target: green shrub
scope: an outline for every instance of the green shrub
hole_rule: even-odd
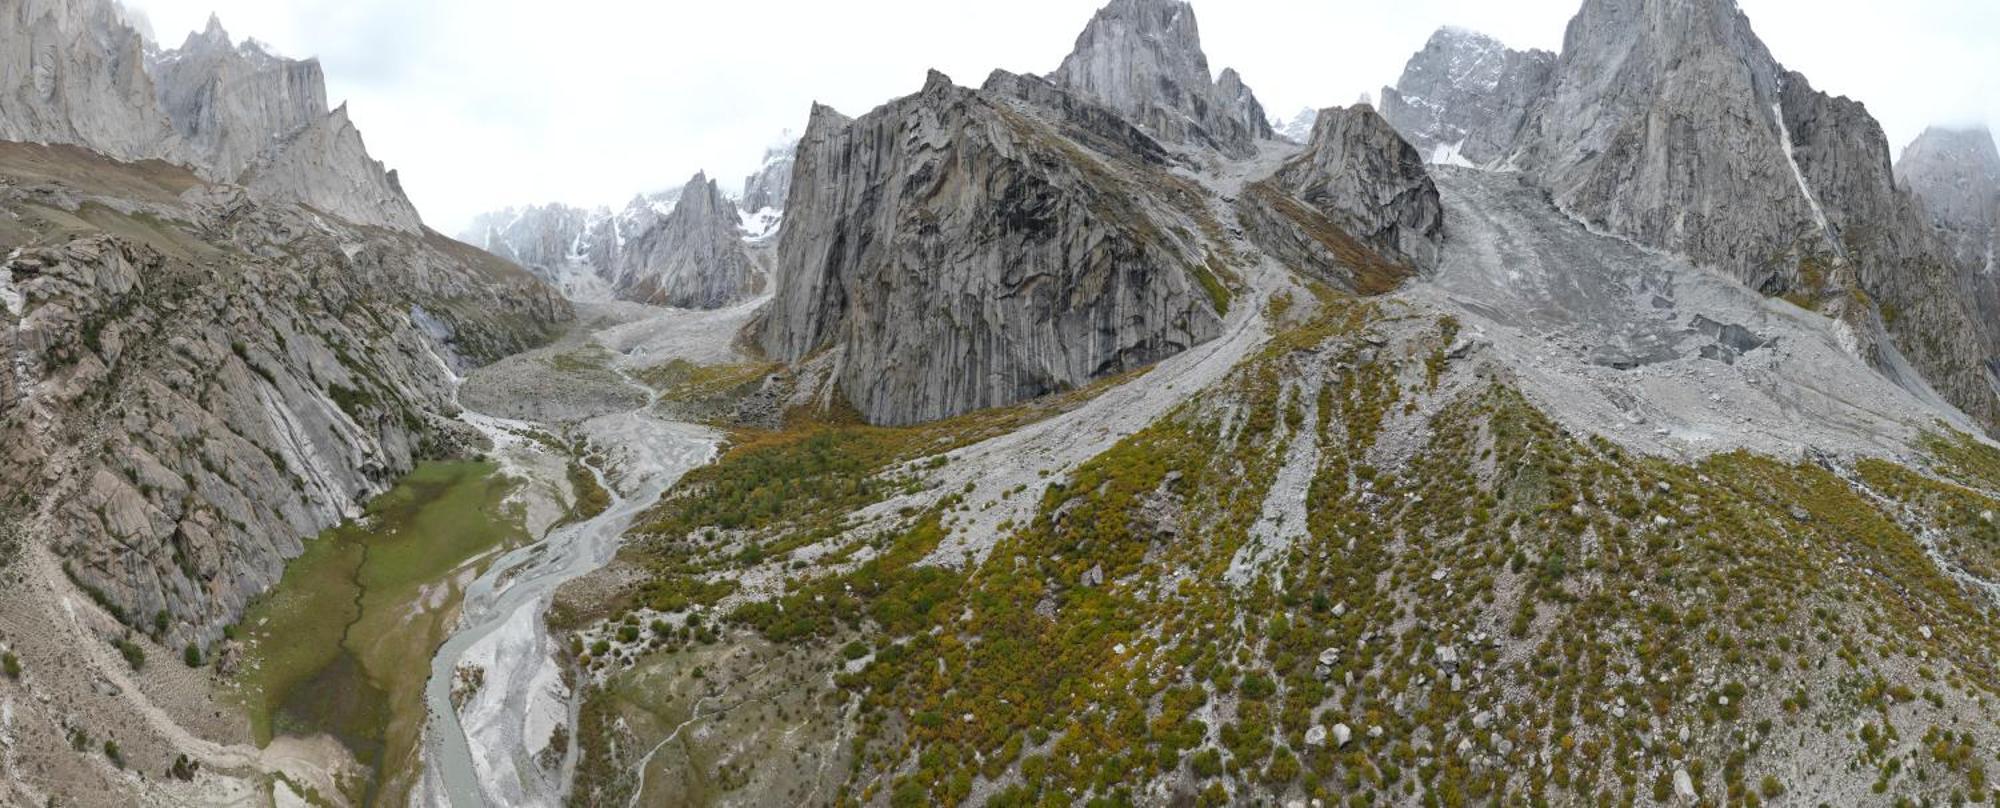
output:
[[[204,660],[201,650],[197,644],[191,643],[184,649],[183,659],[184,663],[190,668],[199,668],[203,666]]]
[[[0,655],[0,669],[10,680],[18,680],[22,673],[22,666],[16,654],[10,651]]]
[[[143,648],[136,643],[128,639],[117,639],[112,642],[130,666],[136,671],[143,670],[146,662],[146,656]]]

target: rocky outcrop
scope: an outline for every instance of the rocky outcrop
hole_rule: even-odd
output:
[[[423,457],[450,453],[463,439],[450,421],[452,371],[543,343],[571,314],[546,286],[506,263],[442,237],[354,226],[294,206],[261,204],[240,188],[207,184],[192,174],[157,163],[120,164],[75,148],[0,143],[0,207],[8,216],[7,304],[0,339],[13,371],[0,379],[0,479],[8,489],[41,491],[24,515],[57,552],[76,581],[129,624],[153,632],[155,615],[164,615],[169,642],[213,640],[252,597],[270,587],[306,539],[342,520]]]
[[[574,301],[618,300],[691,308],[717,308],[745,300],[761,291],[765,274],[752,261],[745,242],[769,237],[767,233],[749,234],[742,227],[748,218],[706,175],[698,175],[685,188],[636,196],[623,211],[589,210],[557,204],[506,210],[480,216],[460,239],[524,267],[551,283]],[[776,212],[766,208],[775,226]]]
[[[153,84],[146,71],[145,40],[127,25],[117,4],[100,0],[14,0],[0,7],[0,141],[83,144],[102,154],[125,160],[161,158],[185,162],[187,157],[166,116],[153,99]]]
[[[1254,154],[1256,142],[1275,137],[1261,105],[1233,69],[1214,78],[1202,49],[1194,11],[1183,0],[1114,0],[1095,15],[1076,42],[1074,50],[1049,78],[1057,85],[1111,109],[1170,143],[1209,148],[1234,156]]]
[[[1350,291],[1372,293],[1386,292],[1412,274],[1436,269],[1446,230],[1439,193],[1418,152],[1369,106],[1327,109],[1320,114],[1305,150],[1268,179],[1251,186],[1238,200],[1238,211],[1254,241],[1290,266],[1308,268],[1324,279]]]
[[[1206,246],[1197,239],[1205,207],[1186,186],[1164,170],[1165,150],[1113,112],[1039,79],[997,73],[980,92],[962,88],[934,72],[923,90],[853,120],[823,106],[815,108],[801,146],[775,273],[776,296],[759,331],[762,346],[772,358],[794,362],[829,349],[836,353],[835,381],[848,400],[874,424],[906,424],[1019,402],[1153,362],[1220,335],[1222,301],[1205,293],[1195,274],[1209,272]]]
[[[1383,88],[1380,113],[1431,163],[1489,165],[1514,153],[1527,115],[1549,86],[1557,56],[1540,50],[1517,51],[1488,36],[1454,27],[1437,30],[1424,47],[1409,60],[1396,86]]]
[[[682,308],[713,309],[744,300],[758,292],[758,280],[743,243],[743,234],[737,208],[714,181],[698,173],[683,189],[677,204],[656,227],[648,228],[625,244],[611,280],[615,292],[621,299]]]

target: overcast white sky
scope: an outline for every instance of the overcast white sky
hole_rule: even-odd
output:
[[[160,39],[172,47],[216,11],[234,36],[260,38],[288,56],[320,56],[335,104],[346,99],[375,156],[401,171],[404,184],[433,227],[454,233],[480,211],[524,203],[620,204],[636,192],[676,186],[704,168],[735,188],[784,129],[800,129],[815,99],[853,115],[921,87],[927,67],[942,69],[961,84],[976,85],[995,67],[1038,73],[1054,69],[1101,0],[754,0],[126,0],[149,17]],[[1779,60],[1809,76],[1819,89],[1863,100],[1883,123],[1896,150],[1932,122],[2000,122],[2000,1],[1975,0],[1738,0]],[[1344,105],[1395,80],[1408,58],[1438,25],[1451,24],[1482,30],[1517,46],[1559,50],[1564,27],[1582,0],[1195,0],[1212,69],[1236,66],[1273,115],[1289,116],[1304,106]]]

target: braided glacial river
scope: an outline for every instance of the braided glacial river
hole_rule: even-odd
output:
[[[668,355],[715,360],[713,342],[727,339],[737,318],[728,313],[664,312],[592,335],[591,339],[612,351],[612,370],[644,395],[641,407],[570,423],[566,435],[584,438],[592,449],[584,464],[609,495],[609,506],[594,518],[554,528],[542,541],[511,551],[467,587],[458,626],[434,655],[426,688],[425,773],[414,803],[457,808],[491,805],[520,806],[557,805],[566,797],[578,753],[568,738],[573,734],[580,698],[563,679],[557,659],[560,641],[547,630],[545,618],[558,587],[610,564],[626,532],[682,475],[713,460],[724,435],[708,427],[668,420],[655,412],[658,394],[635,381],[625,370]],[[530,440],[528,433],[557,431],[541,423],[500,418],[467,411],[463,418],[494,441],[498,452]],[[461,672],[477,672],[477,688],[461,685]]]

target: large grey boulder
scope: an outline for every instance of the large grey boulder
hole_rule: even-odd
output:
[[[828,349],[837,353],[834,382],[871,423],[907,424],[1023,401],[1163,359],[1221,334],[1218,306],[1191,276],[1209,261],[1194,212],[1177,205],[1183,186],[1165,171],[1164,150],[1114,113],[1037,78],[998,74],[980,91],[958,87],[934,72],[922,91],[852,120],[824,106],[815,107],[801,145],[775,272],[775,296],[758,336],[768,355],[792,363]]]
[[[1210,148],[1239,158],[1254,153],[1256,141],[1275,138],[1262,107],[1234,70],[1225,70],[1219,79],[1211,74],[1192,7],[1181,0],[1113,0],[1095,15],[1077,40],[1073,51],[1049,78],[1059,86],[1117,112],[1167,142]]]
[[[696,174],[683,189],[675,206],[656,226],[645,229],[625,244],[611,280],[614,290],[621,299],[658,305],[703,309],[721,308],[752,296],[759,290],[757,276],[745,248],[737,207],[706,174]]]
[[[1556,54],[1538,50],[1517,51],[1486,35],[1449,26],[1436,32],[1421,50],[1409,60],[1396,86],[1383,88],[1380,113],[1430,162],[1487,165],[1503,160],[1514,152],[1529,112],[1547,89],[1556,64]]]

